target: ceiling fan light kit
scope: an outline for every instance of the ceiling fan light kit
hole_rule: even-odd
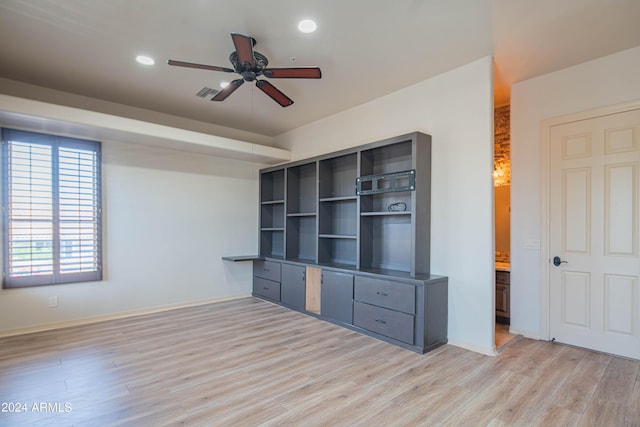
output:
[[[291,78],[320,79],[322,75],[319,67],[298,67],[268,68],[268,59],[262,54],[253,50],[257,40],[252,37],[236,33],[230,33],[236,50],[230,54],[229,59],[234,69],[223,67],[172,60],[168,60],[169,65],[223,72],[239,74],[242,78],[231,81],[228,86],[217,92],[210,100],[215,101],[222,101],[229,96],[245,82],[256,82],[257,87],[281,106],[286,108],[295,102],[269,82],[258,78],[262,76],[269,78]]]

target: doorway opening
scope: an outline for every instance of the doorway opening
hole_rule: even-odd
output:
[[[510,177],[511,173],[510,164],[510,105],[508,104],[494,108],[494,191],[495,233],[495,319],[496,323],[495,330],[495,348],[499,349],[517,336],[509,332],[511,314],[510,293],[511,286],[510,273]]]

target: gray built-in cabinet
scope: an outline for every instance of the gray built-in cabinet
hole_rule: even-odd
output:
[[[281,273],[281,288],[280,301],[281,303],[296,309],[305,310],[306,292],[306,268],[303,266],[284,263],[286,264],[282,264]]]
[[[254,261],[254,278],[253,295],[421,353],[428,351],[447,342],[447,277],[430,275],[430,200],[431,136],[417,132],[342,151],[260,170],[259,258]]]
[[[322,272],[321,291],[321,313],[324,317],[347,324],[353,324],[353,289],[354,275],[350,273],[328,270]]]

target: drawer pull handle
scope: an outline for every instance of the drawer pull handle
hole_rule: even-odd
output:
[[[387,293],[378,291],[378,292],[375,293],[378,295],[383,296],[385,297],[389,295]]]
[[[381,319],[376,319],[375,321],[378,323],[382,324],[386,324],[387,322],[385,320]]]
[[[264,268],[266,269],[263,269],[264,272],[267,273],[271,270]]]
[[[269,290],[269,288],[267,287],[263,287],[263,290]]]

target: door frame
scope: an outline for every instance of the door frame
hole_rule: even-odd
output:
[[[636,100],[587,110],[554,117],[541,121],[540,126],[540,165],[541,216],[540,229],[541,233],[540,256],[541,299],[540,310],[540,339],[551,340],[550,333],[550,250],[549,246],[550,222],[549,201],[550,193],[549,189],[550,137],[551,127],[578,121],[640,109],[640,100]]]

